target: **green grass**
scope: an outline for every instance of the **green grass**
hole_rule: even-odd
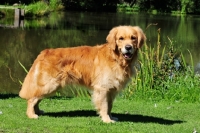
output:
[[[1,95],[0,102],[0,132],[22,133],[29,132],[37,133],[41,132],[52,133],[58,132],[75,133],[107,133],[105,132],[114,133],[157,133],[187,133],[191,132],[195,129],[200,132],[200,116],[199,114],[200,104],[196,103],[169,102],[163,101],[157,102],[138,100],[140,101],[129,100],[118,97],[114,103],[113,111],[113,116],[118,117],[120,121],[113,124],[106,124],[101,122],[94,109],[89,98],[70,98],[60,97],[45,99],[41,102],[41,109],[45,110],[46,113],[37,120],[33,119],[28,119],[25,114],[26,108],[26,101],[14,95]]]
[[[42,2],[39,1],[39,2],[34,3],[30,4],[24,8],[25,10],[25,11],[26,14],[24,15],[29,16],[42,16],[46,15],[50,13],[50,9],[48,5],[46,3]]]
[[[34,2],[28,5],[22,4],[17,6],[1,5],[0,6],[1,10],[0,8],[0,17],[4,14],[5,16],[10,17],[15,17],[13,16],[14,10],[12,9],[17,8],[21,8],[25,10],[25,17],[41,17],[49,14],[53,11],[57,11],[65,9],[64,8],[64,7],[61,0],[49,0],[49,3],[44,3],[46,2],[40,1]]]
[[[61,0],[50,0],[49,3],[46,3],[42,1],[35,2],[28,5],[21,5],[20,7],[24,9],[25,9],[25,16],[28,17],[39,17],[47,15],[51,12],[54,11],[56,11],[64,9],[64,7]]]

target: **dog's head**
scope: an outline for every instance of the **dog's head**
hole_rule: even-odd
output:
[[[109,33],[106,39],[109,44],[110,48],[114,50],[118,50],[119,53],[123,56],[125,60],[131,60],[133,57],[135,51],[143,45],[146,39],[146,37],[141,29],[137,26],[119,26],[114,28],[109,32]]]

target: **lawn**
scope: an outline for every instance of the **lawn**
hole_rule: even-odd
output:
[[[20,98],[16,95],[0,95],[0,133],[5,133],[9,132],[14,133],[20,132],[21,133],[37,133],[41,132],[48,133],[56,133],[60,132],[71,133],[107,133],[105,132],[112,133],[171,133],[191,133],[195,130],[200,132],[200,114],[199,116],[200,104],[198,103],[192,103],[170,102],[162,101],[158,102],[138,100],[137,101],[125,99],[118,97],[114,103],[113,111],[113,116],[118,117],[119,121],[115,123],[110,124],[106,124],[100,121],[99,117],[97,116],[90,99],[86,98],[76,98],[56,97],[45,99],[41,102],[41,107],[46,113],[37,120],[33,119],[28,119],[25,114],[26,108],[26,101]]]

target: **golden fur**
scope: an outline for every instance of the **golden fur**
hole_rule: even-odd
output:
[[[22,86],[20,93],[19,92],[20,97],[26,99],[28,104],[27,107],[27,116],[30,118],[38,118],[38,114],[44,113],[39,109],[39,102],[45,97],[46,97],[57,90],[57,88],[73,83],[87,86],[92,92],[92,99],[97,110],[97,111],[101,117],[102,121],[108,123],[116,121],[118,119],[111,116],[111,112],[113,101],[117,93],[125,87],[130,78],[134,73],[134,64],[137,58],[138,49],[144,44],[146,38],[143,32],[139,27],[135,26],[119,26],[112,29],[109,33],[106,39],[107,43],[100,45],[91,47],[89,46],[84,46],[68,48],[47,49],[42,51],[38,56],[34,62],[27,75]]]

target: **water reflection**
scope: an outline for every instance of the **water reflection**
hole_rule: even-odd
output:
[[[164,46],[170,45],[171,40],[177,49],[183,52],[186,56],[186,60],[189,62],[190,57],[187,50],[188,50],[192,53],[195,64],[197,64],[200,60],[200,50],[199,45],[198,30],[200,27],[198,24],[200,20],[199,16],[178,16],[138,14],[110,13],[91,13],[83,12],[85,13],[75,12],[60,12],[58,13],[53,13],[49,16],[37,19],[32,20],[26,19],[24,21],[24,27],[16,29],[10,28],[0,28],[0,74],[1,72],[0,79],[0,93],[7,92],[18,93],[20,89],[19,79],[22,82],[26,74],[18,62],[19,60],[28,70],[32,63],[41,50],[47,48],[66,47],[84,45],[94,45],[104,43],[107,35],[110,29],[115,26],[120,25],[139,25],[145,32],[148,39],[147,42],[148,45],[155,45],[157,41],[157,32],[158,28],[161,28],[161,45]],[[6,21],[0,20],[0,24],[5,24]],[[153,24],[149,27],[147,26]],[[170,41],[168,39],[169,36]]]

